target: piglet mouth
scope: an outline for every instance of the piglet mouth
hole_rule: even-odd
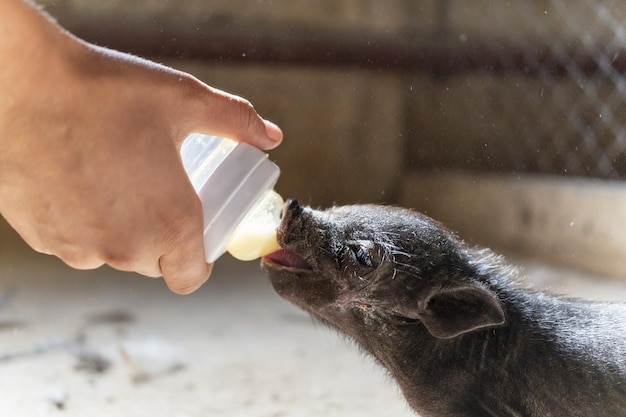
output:
[[[277,236],[279,244],[282,249],[266,255],[262,259],[262,263],[267,266],[292,272],[307,272],[312,270],[310,264],[305,261],[303,257],[292,251],[290,245],[286,243],[291,240],[293,231],[291,227],[292,221],[302,215],[303,210],[297,201],[293,199],[286,202],[282,214],[282,220],[277,230]]]
[[[311,266],[300,256],[287,250],[282,249],[266,255],[262,258],[262,262],[267,265],[277,268],[285,269],[294,272],[307,272],[312,270]]]

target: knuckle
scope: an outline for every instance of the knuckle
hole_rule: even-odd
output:
[[[175,247],[180,243],[192,238],[202,229],[203,217],[202,204],[199,198],[195,197],[190,199],[185,199],[186,203],[179,199],[178,209],[178,213],[172,216],[174,220],[166,223],[163,227],[162,238],[166,247]]]
[[[105,263],[97,257],[78,252],[76,251],[64,250],[56,254],[64,263],[71,267],[75,269],[82,270],[89,270],[96,269],[102,266]]]
[[[158,277],[162,275],[159,266],[159,256],[156,251],[153,251],[143,245],[127,245],[117,250],[108,251],[102,256],[104,263],[115,269],[122,271],[133,272],[150,277]]]
[[[37,252],[43,254],[52,255],[56,255],[60,258],[63,259],[62,257],[58,255],[53,251],[51,250],[39,240],[29,240],[25,239],[25,240],[32,249]]]
[[[122,251],[108,251],[103,254],[103,262],[115,269],[123,271],[133,271],[137,268],[135,267],[136,261],[136,256],[129,250]]]
[[[184,100],[195,99],[201,99],[205,94],[205,89],[203,85],[199,80],[192,76],[186,73],[178,73],[177,76],[177,90],[182,92]]]
[[[256,126],[256,122],[258,122],[258,115],[251,102],[245,99],[241,98],[238,101],[238,106],[236,107],[235,122],[243,128],[247,130]]]

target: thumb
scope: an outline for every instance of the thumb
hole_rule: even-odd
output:
[[[192,118],[195,122],[190,131],[200,133],[225,137],[241,142],[245,142],[262,149],[273,149],[281,143],[283,136],[281,129],[275,124],[260,117],[251,103],[243,98],[211,87],[198,81],[205,91],[199,105],[195,106]]]

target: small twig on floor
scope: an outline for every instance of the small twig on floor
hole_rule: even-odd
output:
[[[75,370],[85,372],[94,375],[98,374],[102,374],[108,370],[112,365],[110,360],[96,352],[88,351],[89,350],[85,350],[77,352],[76,357],[77,361],[74,367]]]

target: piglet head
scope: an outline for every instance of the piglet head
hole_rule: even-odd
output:
[[[262,267],[279,295],[325,322],[356,339],[373,351],[380,338],[386,338],[394,332],[421,331],[439,339],[448,339],[505,323],[505,314],[501,303],[487,281],[483,279],[480,266],[465,245],[453,234],[432,219],[410,210],[390,206],[368,205],[339,206],[324,210],[317,210],[299,205],[297,201],[291,200],[284,206],[282,222],[277,231],[281,249],[262,258]]]

